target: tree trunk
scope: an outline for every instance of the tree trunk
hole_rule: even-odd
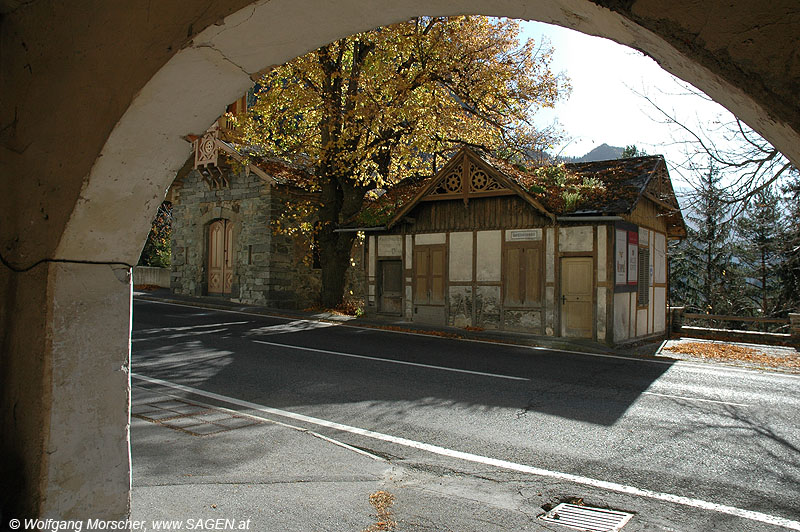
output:
[[[358,213],[363,203],[364,187],[355,184],[352,179],[333,173],[323,180],[322,193],[322,203],[319,209],[319,216],[321,224],[319,237],[322,278],[321,303],[325,308],[333,308],[342,303],[346,281],[347,270],[350,265],[352,247],[356,232],[334,232],[341,222],[349,220]],[[326,168],[331,169],[332,165]]]
[[[331,231],[329,235],[320,238],[320,244],[322,275],[321,304],[326,308],[334,308],[342,303],[346,284],[347,270],[350,265],[352,244],[356,234],[351,232],[343,233],[335,233]]]

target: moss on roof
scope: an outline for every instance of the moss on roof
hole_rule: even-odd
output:
[[[590,162],[553,165],[544,165],[527,168],[485,155],[480,155],[483,159],[524,189],[554,214],[563,215],[578,212],[589,212],[607,214],[617,214],[630,213],[644,190],[657,167],[664,161],[662,156],[651,156]]]

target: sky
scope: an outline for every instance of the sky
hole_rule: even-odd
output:
[[[663,108],[687,123],[701,123],[709,128],[719,119],[732,120],[733,116],[720,105],[697,96],[687,95],[681,85],[685,83],[664,70],[654,61],[640,52],[606,39],[591,36],[557,26],[536,22],[523,22],[522,39],[531,38],[540,43],[543,37],[549,40],[554,49],[552,68],[555,72],[564,72],[571,82],[572,92],[568,100],[557,103],[554,110],[542,110],[537,113],[536,123],[541,126],[557,121],[567,135],[567,141],[554,149],[552,153],[570,156],[580,156],[603,143],[623,147],[633,144],[651,154],[663,154],[668,163],[673,180],[681,181],[680,170],[675,167],[686,159],[684,147],[674,141],[681,138],[676,128],[659,122],[663,120],[656,109],[636,92],[647,94]]]

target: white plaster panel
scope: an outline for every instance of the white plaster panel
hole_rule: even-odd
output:
[[[547,228],[546,233],[546,274],[546,282],[550,283],[554,282],[555,248],[554,239],[554,228]]]
[[[554,296],[555,292],[554,287],[550,286],[545,288],[545,333],[549,336],[553,336],[555,333],[555,327],[554,320],[555,322],[554,305]]]
[[[666,235],[659,233],[655,233],[653,258],[654,260],[654,283],[666,283]]]
[[[606,226],[597,226],[597,240],[598,244],[597,257],[598,281],[603,282],[607,280],[607,254],[608,250],[607,241],[607,232],[608,230]]]
[[[405,288],[405,317],[410,320],[413,314],[412,295],[412,288],[409,284]]]
[[[440,244],[444,244],[446,241],[446,237],[445,233],[427,233],[423,234],[419,234],[415,235],[415,242],[417,245]]]
[[[627,293],[618,293],[614,295],[614,342],[619,342],[627,340],[630,336],[630,295]]]
[[[368,248],[369,246],[368,275],[374,277],[376,274],[376,260],[377,256],[376,252],[377,250],[376,237],[370,235]]]
[[[636,310],[637,312],[636,336],[643,336],[647,335],[648,329],[648,313],[647,309]]]
[[[476,277],[478,281],[494,281],[499,282],[501,278],[502,235],[502,231],[497,230],[495,231],[481,231],[477,233],[477,275]]]
[[[649,289],[649,301],[650,303],[647,309],[648,321],[648,327],[647,325],[648,334],[652,334],[654,331],[654,326],[653,322],[654,316],[653,314],[654,310],[654,295],[655,289],[651,286]]]
[[[655,232],[650,231],[649,250],[649,285],[652,286],[654,282],[654,278],[655,266],[654,268],[655,261],[654,242],[654,238]],[[649,300],[652,301],[652,298]]]
[[[405,252],[404,269],[411,269],[412,265],[413,241],[411,235],[405,235]]]
[[[377,237],[378,244],[378,256],[394,257],[398,257],[402,256],[402,235],[382,235]]]
[[[666,288],[662,287],[654,288],[653,304],[654,306],[654,327],[653,329],[655,333],[664,332],[666,329]]]
[[[589,252],[593,251],[593,226],[580,226],[578,227],[563,227],[559,228],[559,250],[562,252],[580,252],[585,251]]]
[[[459,232],[450,234],[449,265],[449,280],[454,281],[472,281],[473,276],[472,267],[472,258],[473,236],[473,232]]]
[[[629,299],[630,318],[629,337],[630,338],[636,337],[636,329],[637,321],[636,323],[637,301],[637,294],[634,292],[627,294]]]
[[[607,308],[606,294],[607,290],[605,287],[598,287],[597,290],[597,313],[596,311],[597,320],[596,324],[597,336],[598,341],[604,341],[606,337],[606,330]]]

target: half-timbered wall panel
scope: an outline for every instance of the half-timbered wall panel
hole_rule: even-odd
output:
[[[473,232],[456,232],[450,234],[449,282],[471,282],[473,278],[472,262],[473,264]]]
[[[477,248],[476,275],[477,281],[495,282],[500,283],[501,277],[502,231],[481,231],[477,233]]]

